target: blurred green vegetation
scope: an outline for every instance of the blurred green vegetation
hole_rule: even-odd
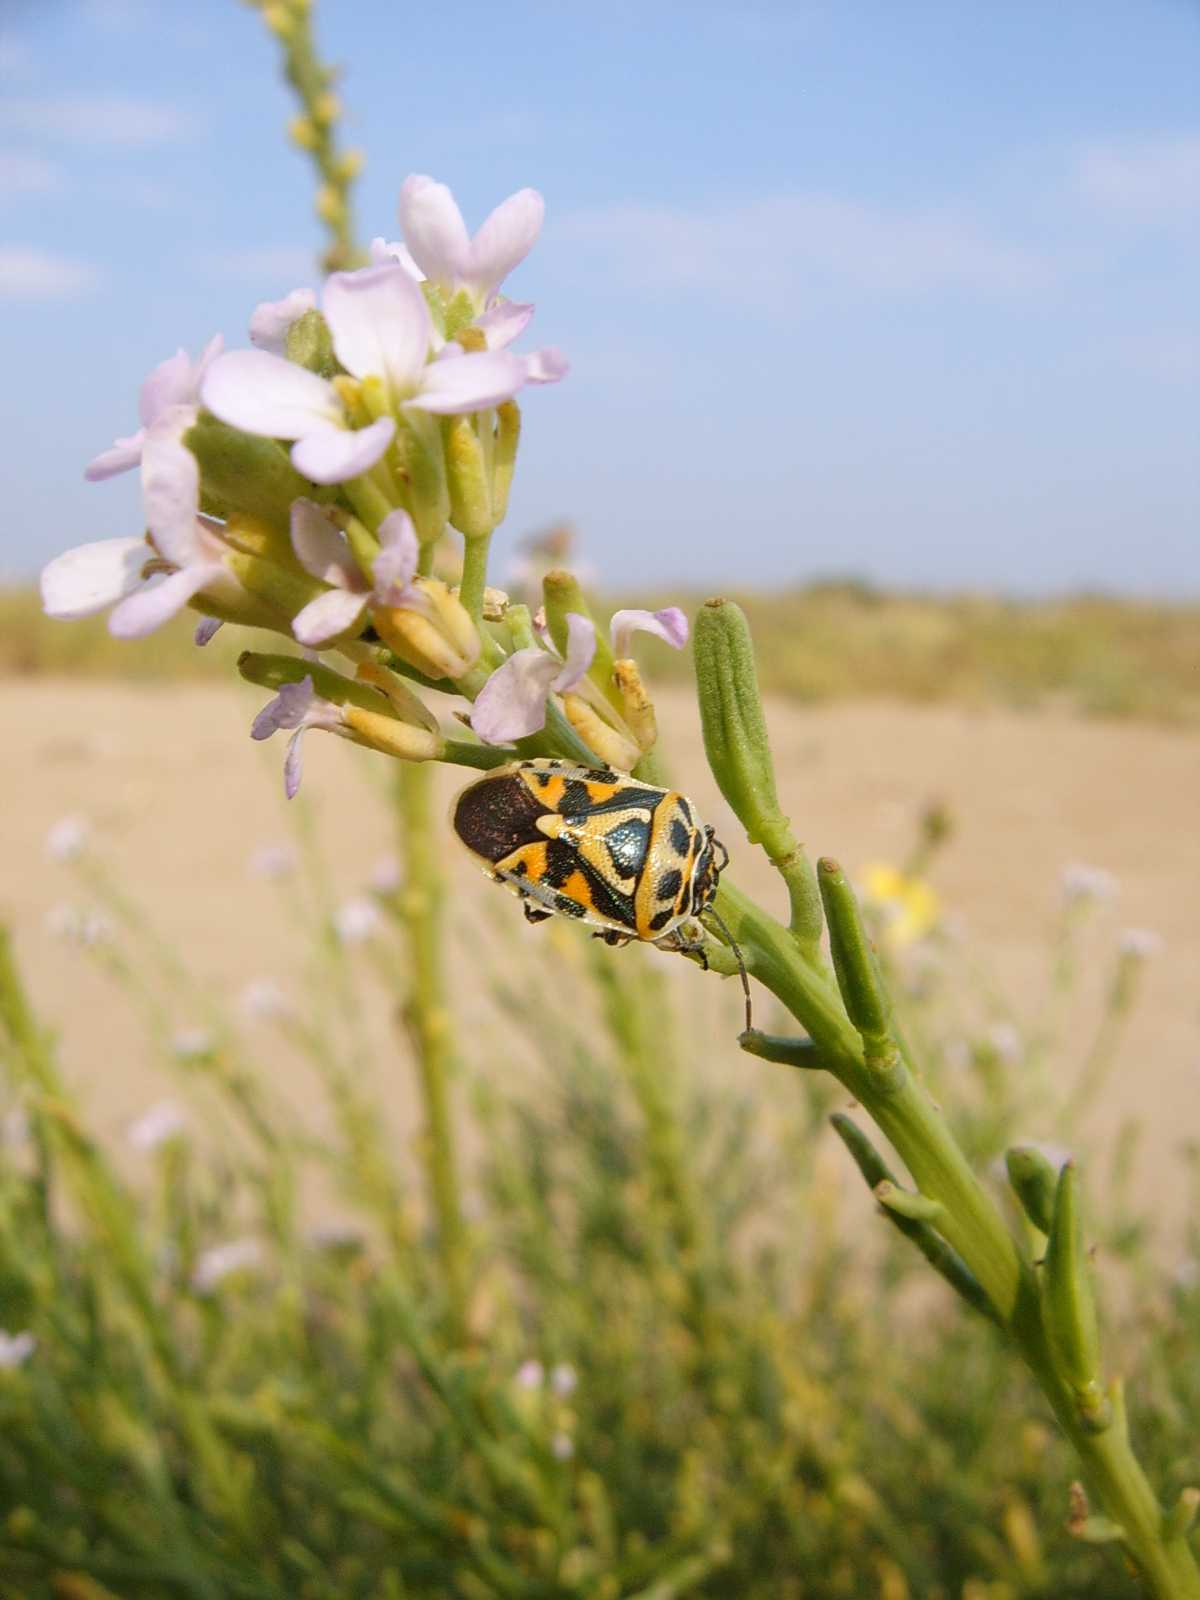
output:
[[[1096,595],[1027,602],[986,595],[942,596],[886,592],[848,579],[812,584],[772,595],[736,594],[750,616],[758,646],[762,684],[765,691],[811,704],[860,697],[1030,708],[1057,704],[1087,715],[1193,725],[1200,720],[1200,603],[1171,605]],[[44,618],[32,591],[0,591],[0,675],[77,674],[139,680],[212,675],[214,655],[230,666],[239,646],[220,633],[203,654],[192,645],[193,618],[185,616],[133,648],[108,636],[103,617],[63,625]],[[661,681],[691,681],[688,656],[649,644],[645,651]],[[696,605],[704,597],[671,595],[654,603]]]
[[[187,1125],[134,1162],[91,1134],[58,1069],[48,1022],[32,1013],[7,945],[0,939],[0,1328],[35,1336],[33,1354],[0,1367],[0,1595],[28,1600],[222,1600],[529,1597],[533,1600],[1132,1600],[1139,1588],[1110,1551],[1071,1538],[1066,1528],[1073,1463],[1038,1394],[992,1327],[963,1308],[872,1208],[827,1122],[846,1099],[826,1076],[739,1057],[734,1041],[738,998],[689,973],[726,1011],[728,1040],[681,1010],[661,955],[611,951],[556,923],[514,957],[507,897],[455,908],[490,1015],[460,1036],[454,1108],[475,1155],[467,1182],[470,1336],[456,1337],[447,1279],[423,1200],[421,1151],[388,1140],[362,1053],[362,994],[381,984],[396,1013],[405,982],[400,894],[378,890],[379,932],[362,944],[339,943],[318,866],[283,884],[308,975],[302,1007],[254,1023],[212,996],[86,851],[72,870],[99,920],[70,959],[95,962],[144,1022],[166,1083],[187,1108]],[[977,982],[970,952],[935,925],[909,940],[879,904],[879,946],[931,1085],[978,1170],[992,1171],[1012,1138],[1056,1125],[1076,1083],[1116,1059],[1135,987],[1130,953],[1109,955],[1115,979],[1091,1026],[1060,1021],[1083,941],[1095,941],[1089,901],[1066,904],[1046,960],[1046,992],[1010,1005]],[[1090,1241],[1100,1247],[1113,1366],[1129,1375],[1132,1423],[1147,1470],[1169,1498],[1200,1478],[1195,1418],[1200,1400],[1200,1206],[1193,1202],[1185,1268],[1164,1286],[1149,1259],[1154,1226],[1129,1190],[1134,1124],[1091,1178]],[[287,1102],[288,1056],[324,1083],[328,1111],[321,1132],[299,1125]],[[214,1274],[210,1250],[249,1240],[241,1268]],[[414,1071],[401,1031],[375,1070]],[[332,1226],[312,1230],[303,1199],[314,1181]],[[171,1019],[204,1016],[206,1033],[181,1046]],[[723,1067],[697,1071],[698,1041]],[[1180,1169],[1200,1201],[1196,1161]]]

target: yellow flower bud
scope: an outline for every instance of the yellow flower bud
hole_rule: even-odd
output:
[[[656,716],[636,662],[627,658],[614,661],[612,673],[613,681],[622,701],[624,719],[643,753],[648,752],[655,744],[657,737]]]
[[[323,185],[318,192],[315,203],[315,211],[319,218],[326,223],[338,223],[343,219],[345,208],[343,199],[336,189],[329,185]]]
[[[356,742],[397,758],[414,761],[439,760],[445,752],[445,741],[438,731],[420,727],[347,703],[342,709],[343,722]]]
[[[316,127],[309,117],[296,116],[288,123],[288,134],[293,143],[299,148],[306,151],[314,150],[319,144],[320,136]]]
[[[312,115],[317,122],[328,125],[337,120],[341,114],[341,103],[337,96],[330,91],[324,91],[317,96],[312,105]]]
[[[469,614],[446,584],[437,579],[423,578],[415,582],[429,602],[429,612],[422,612],[407,608],[372,608],[372,620],[381,638],[399,658],[429,678],[458,680],[478,661],[482,642]]]
[[[563,701],[564,711],[570,724],[599,759],[621,772],[630,772],[638,762],[641,752],[634,741],[616,729],[599,715],[587,701],[579,695],[567,693]]]

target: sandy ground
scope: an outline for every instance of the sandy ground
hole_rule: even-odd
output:
[[[1095,1130],[1098,1140],[1131,1110],[1144,1120],[1143,1177],[1173,1214],[1183,1198],[1178,1164],[1168,1158],[1185,1138],[1200,1139],[1200,754],[1193,736],[1148,727],[1080,722],[1066,717],[871,705],[812,710],[779,705],[770,711],[783,792],[797,829],[815,852],[837,854],[850,868],[905,856],[921,806],[934,796],[949,804],[958,826],[935,871],[943,902],[965,927],[976,959],[990,963],[1019,1011],[1032,1012],[1046,985],[1046,940],[1057,910],[1061,869],[1071,861],[1101,866],[1119,879],[1119,895],[1096,929],[1095,992],[1122,927],[1152,928],[1166,943],[1146,971],[1143,999]],[[61,1034],[64,1065],[100,1126],[115,1135],[128,1117],[165,1092],[163,1072],[140,1023],[89,958],[51,931],[57,908],[89,902],[73,869],[49,859],[44,841],[50,824],[72,812],[91,818],[96,854],[210,991],[233,997],[249,979],[272,976],[296,993],[304,979],[293,900],[249,867],[255,851],[289,837],[279,774],[281,741],[257,747],[245,735],[257,699],[230,687],[144,687],[11,681],[0,683],[6,801],[0,837],[0,914],[14,926],[34,993]],[[335,899],[358,893],[390,846],[381,761],[317,734],[308,739],[305,792],[322,840]],[[738,881],[772,895],[771,875],[743,844],[706,776],[693,707],[681,693],[659,705],[674,771],[731,844]],[[476,900],[498,893],[455,857],[455,914],[470,923]],[[402,1123],[409,1103],[402,1073],[386,1073],[385,1096]],[[723,1019],[736,1016],[736,996],[710,983]],[[513,941],[537,940],[513,908],[509,927]],[[289,1080],[276,1082],[286,1099],[306,1099],[311,1091]],[[269,1069],[284,1074],[268,1040],[256,1047]],[[198,1019],[180,1011],[171,1022],[184,1030]],[[442,772],[447,800],[460,775]],[[679,962],[683,982],[703,983]]]

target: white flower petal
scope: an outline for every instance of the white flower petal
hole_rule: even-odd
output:
[[[524,363],[526,383],[545,384],[557,382],[566,376],[569,371],[569,361],[563,353],[555,347],[546,347],[521,358]]]
[[[677,607],[668,607],[656,612],[633,608],[616,612],[611,619],[611,635],[613,654],[618,660],[630,656],[631,637],[634,631],[643,631],[654,635],[678,650],[686,644],[689,634],[689,626],[686,614]]]
[[[141,476],[144,514],[159,554],[181,568],[194,559],[197,547],[196,523],[199,499],[199,468],[196,459],[182,442],[182,436],[196,421],[196,409],[190,406],[177,406],[167,411],[149,431],[142,452]]]
[[[187,402],[192,383],[192,364],[185,350],[181,347],[175,354],[155,367],[142,383],[139,399],[139,417],[144,429],[152,426],[169,406]]]
[[[300,727],[293,734],[287,745],[284,766],[284,786],[287,799],[294,799],[301,785],[303,770],[303,738],[306,731],[306,727]]]
[[[98,482],[137,466],[140,462],[146,430],[142,427],[134,435],[116,438],[112,447],[99,453],[85,468],[84,476],[87,481]]]
[[[344,535],[335,527],[317,504],[307,499],[297,499],[292,503],[290,518],[291,543],[301,564],[310,575],[341,588],[363,590],[365,586]]]
[[[89,543],[67,551],[50,562],[42,571],[40,585],[43,608],[49,617],[72,620],[93,614],[115,603],[138,587],[142,568],[152,553],[143,538],[120,538]]]
[[[318,646],[354,627],[361,617],[366,605],[366,597],[362,594],[351,593],[341,588],[333,588],[313,600],[296,615],[293,621],[293,635],[300,643],[312,647]]]
[[[407,512],[397,509],[388,514],[379,527],[381,551],[375,562],[373,576],[374,592],[383,604],[399,604],[403,595],[415,576],[419,560],[419,544],[413,523]]]
[[[555,691],[566,692],[575,687],[588,671],[594,658],[596,646],[595,626],[589,618],[573,612],[567,614],[568,645],[565,659],[553,681]]]
[[[494,290],[527,255],[539,236],[544,218],[544,199],[538,191],[528,187],[515,193],[496,207],[477,232],[471,244],[469,269],[463,276],[475,292],[486,295]]]
[[[500,299],[496,301],[473,323],[484,335],[487,348],[491,350],[504,349],[521,335],[533,317],[535,308],[533,304]]]
[[[196,565],[162,578],[151,579],[147,585],[118,604],[109,618],[109,631],[115,638],[140,638],[155,630],[186,605],[188,601],[208,583],[222,575],[222,569]]]
[[[224,422],[248,432],[275,438],[294,439],[303,437],[321,423],[340,424],[343,419],[342,407],[332,386],[319,376],[264,350],[234,351],[215,359],[200,388],[204,405]]]
[[[490,351],[449,356],[431,363],[422,374],[420,391],[406,403],[415,408],[443,415],[465,413],[488,408],[511,398],[525,383],[525,371],[523,359],[504,351]]]
[[[384,455],[395,431],[395,423],[391,417],[382,417],[362,430],[352,431],[335,426],[324,426],[311,430],[292,447],[291,458],[298,471],[312,482],[328,485],[344,482],[368,470]]]
[[[531,646],[516,652],[493,673],[475,701],[471,716],[471,726],[484,742],[492,744],[506,743],[539,731],[545,725],[546,701],[562,665],[556,657],[537,646]]]
[[[403,243],[386,241],[381,237],[376,237],[371,241],[369,252],[372,265],[378,266],[390,264],[398,264],[418,283],[425,280],[425,275],[417,265],[410,252]]]
[[[402,184],[399,205],[399,217],[404,239],[414,261],[429,279],[448,286],[465,278],[471,259],[471,243],[460,211],[449,188],[424,175],[412,175]]]
[[[291,325],[316,306],[316,292],[309,288],[297,288],[280,300],[260,303],[252,314],[249,325],[249,337],[252,344],[258,348],[282,356],[285,352],[287,334]]]
[[[339,362],[358,378],[374,375],[384,378],[403,396],[415,385],[427,359],[432,335],[432,322],[422,291],[407,272],[393,264],[349,273],[335,273],[328,279],[323,296],[323,307]]]

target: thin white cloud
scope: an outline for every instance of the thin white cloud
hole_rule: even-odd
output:
[[[15,245],[0,245],[0,301],[47,301],[79,298],[95,287],[99,276],[95,267],[90,264],[31,246]]]
[[[44,193],[58,188],[61,183],[61,173],[53,163],[41,157],[21,151],[10,151],[0,150],[0,196],[23,194]]]
[[[598,253],[629,283],[673,290],[692,289],[729,295],[789,293],[820,280],[876,294],[901,295],[956,288],[992,294],[1023,293],[1044,286],[1055,276],[1052,262],[1036,251],[990,238],[966,222],[938,212],[895,212],[820,193],[770,197],[705,211],[636,204],[618,205],[576,212],[559,222],[554,233]]]
[[[100,144],[128,147],[144,147],[174,142],[194,132],[198,123],[192,113],[174,105],[133,96],[106,94],[14,99],[0,102],[0,128],[71,144]]]
[[[306,284],[315,284],[321,275],[317,263],[317,250],[301,245],[280,244],[244,248],[214,253],[206,258],[206,264],[214,274],[227,279],[241,281],[257,286],[265,296],[281,286],[287,289]]]
[[[1077,175],[1080,192],[1093,207],[1115,217],[1141,222],[1179,222],[1200,217],[1200,133],[1189,133],[1116,144],[1096,144],[1080,153]]]

